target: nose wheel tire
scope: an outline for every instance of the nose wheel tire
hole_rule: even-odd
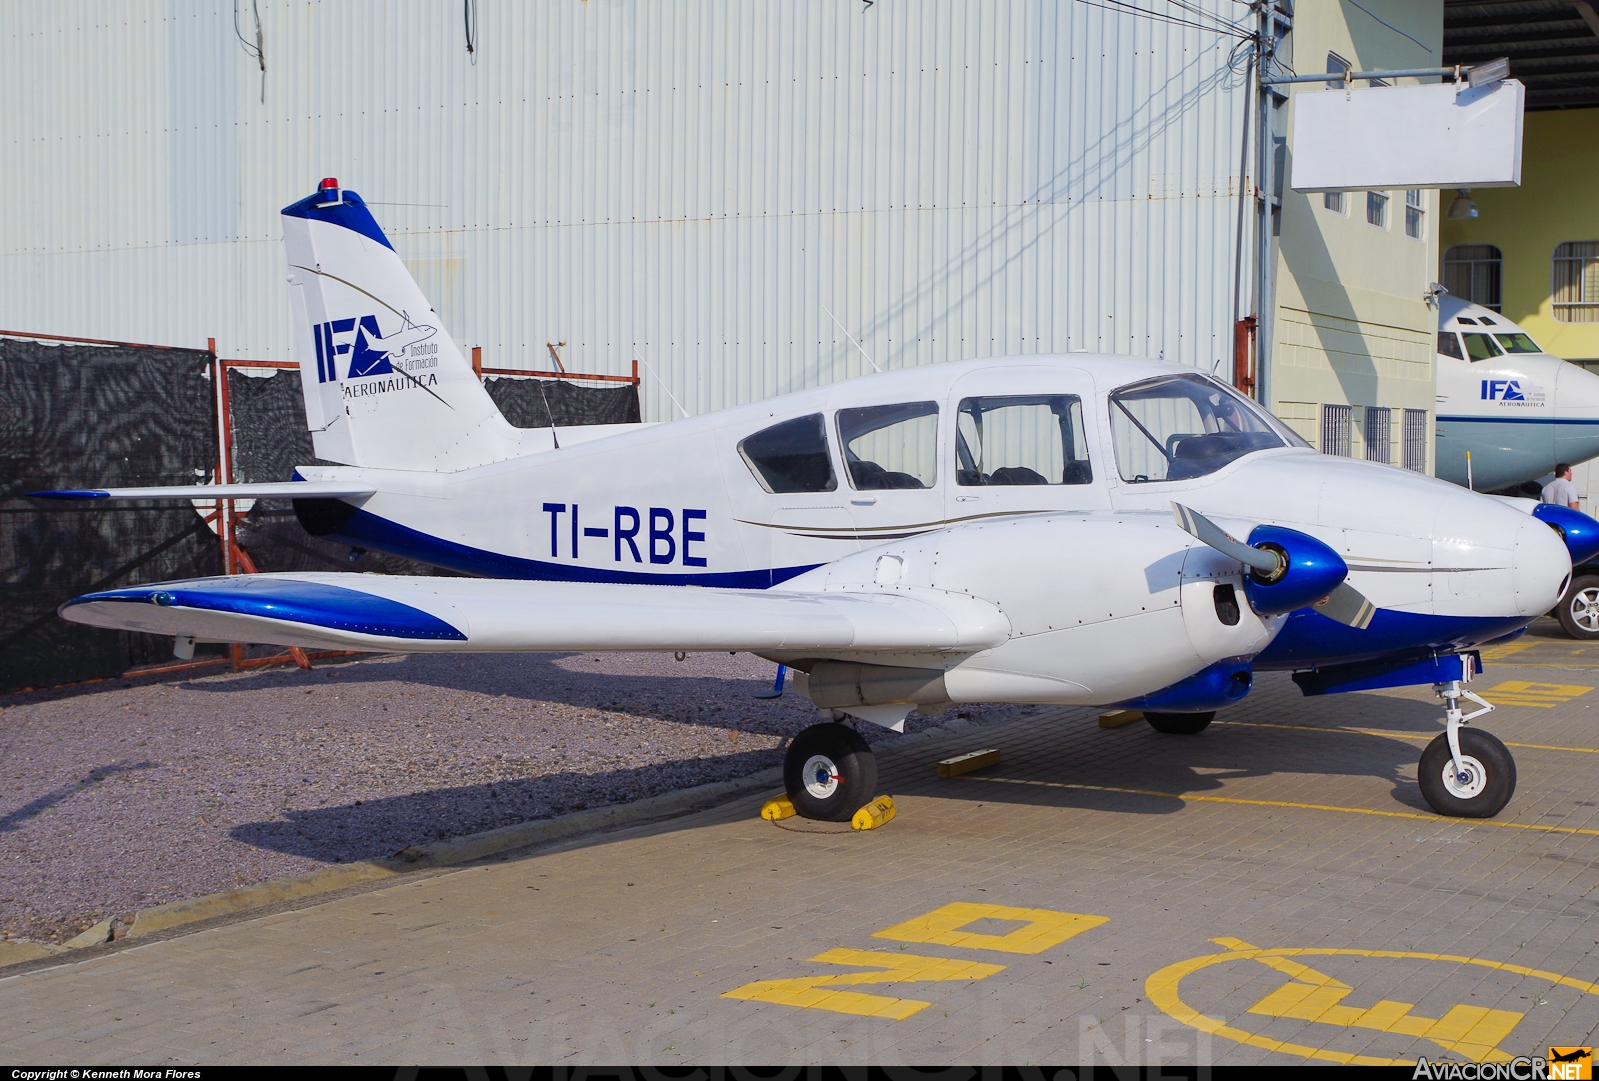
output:
[[[1428,804],[1439,814],[1455,817],[1492,818],[1508,804],[1516,787],[1516,769],[1513,757],[1503,743],[1489,733],[1470,728],[1460,728],[1459,735],[1461,762],[1457,772],[1446,735],[1439,735],[1427,747],[1421,756],[1418,775],[1421,791]]]
[[[1584,575],[1575,577],[1564,596],[1555,609],[1555,614],[1565,632],[1572,638],[1584,641],[1599,640],[1599,576]]]
[[[1215,715],[1215,711],[1200,713],[1165,713],[1144,711],[1144,716],[1149,725],[1158,732],[1165,734],[1195,735],[1201,732],[1211,723]]]
[[[874,754],[861,735],[842,724],[830,722],[807,727],[793,739],[785,755],[784,766],[785,790],[796,811],[806,818],[822,821],[849,821],[857,810],[872,799],[877,785],[877,767]]]

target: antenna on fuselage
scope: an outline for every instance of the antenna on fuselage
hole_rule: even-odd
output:
[[[635,353],[640,361],[660,385],[664,391],[682,415],[684,419],[688,419],[689,415],[662,378],[654,370],[647,360],[643,357],[642,352],[635,347]]]
[[[868,362],[876,373],[882,373],[881,369],[864,349],[853,337],[845,327],[824,304],[823,309],[835,323],[848,339]]]

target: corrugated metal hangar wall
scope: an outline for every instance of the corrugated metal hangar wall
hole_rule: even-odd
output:
[[[577,370],[623,374],[640,354],[694,413],[861,374],[868,366],[826,312],[830,309],[883,368],[993,355],[1086,350],[1142,353],[1227,371],[1235,307],[1246,80],[1237,38],[1214,28],[1249,11],[1231,0],[1153,6],[1207,29],[1070,0],[801,0],[544,0],[538,2],[403,0],[259,0],[264,73],[247,48],[258,39],[252,3],[174,0],[139,3],[66,2],[9,6],[3,28],[0,188],[0,328],[193,346],[214,335],[224,356],[287,359],[291,340],[278,210],[330,175],[364,196],[457,340],[496,367],[548,368],[547,341]],[[660,386],[645,378],[645,419],[675,415]]]

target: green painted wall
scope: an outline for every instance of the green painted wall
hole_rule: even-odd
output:
[[[1494,244],[1503,254],[1502,309],[1505,315],[1523,326],[1545,350],[1567,359],[1599,359],[1599,323],[1574,324],[1555,321],[1552,310],[1552,254],[1561,242],[1599,240],[1599,108],[1528,113],[1524,120],[1522,182],[1520,188],[1476,189],[1471,193],[1481,212],[1477,220],[1442,221],[1440,253],[1455,244]],[[1440,200],[1445,211],[1456,193],[1447,189]]]

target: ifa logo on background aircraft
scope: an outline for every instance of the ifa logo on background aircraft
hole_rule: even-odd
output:
[[[317,358],[319,383],[337,381],[339,358],[348,356],[348,365],[343,372],[345,380],[353,380],[369,376],[392,375],[397,369],[406,373],[416,367],[430,367],[436,364],[437,345],[420,345],[436,333],[435,327],[414,324],[402,317],[403,325],[388,336],[382,335],[376,315],[366,315],[313,324],[312,330]],[[425,351],[431,355],[427,357],[419,355]]]
[[[1525,401],[1527,397],[1523,393],[1519,380],[1491,379],[1483,379],[1481,383],[1481,398],[1485,400],[1518,401]]]

